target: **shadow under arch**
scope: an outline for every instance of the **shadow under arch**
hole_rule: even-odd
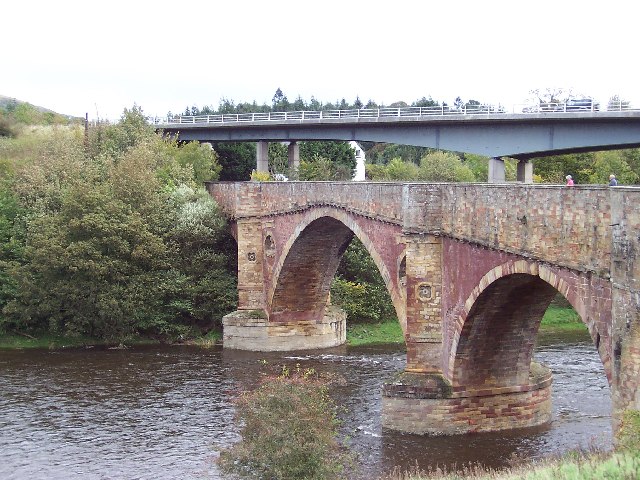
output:
[[[285,243],[278,261],[274,267],[271,286],[267,294],[267,301],[270,317],[274,322],[296,320],[309,320],[316,321],[321,318],[327,303],[330,286],[339,265],[342,256],[355,234],[363,244],[379,270],[390,296],[403,331],[406,331],[406,310],[402,296],[394,285],[388,268],[374,244],[365,231],[344,211],[327,207],[310,211]]]
[[[559,291],[578,313],[582,321],[587,325],[608,377],[607,360],[599,347],[600,334],[586,313],[585,299],[570,292],[575,288],[548,268],[535,262],[515,261],[498,266],[487,273],[468,297],[462,314],[458,320],[451,344],[447,367],[450,380],[454,387],[489,388],[520,386],[527,383],[537,335],[541,320],[549,305]]]

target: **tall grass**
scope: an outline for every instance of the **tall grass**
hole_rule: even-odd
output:
[[[475,467],[469,467],[456,472],[450,472],[440,469],[428,471],[403,471],[395,470],[380,480],[460,480],[464,479],[485,480],[599,480],[603,479],[616,480],[636,480],[640,478],[640,457],[639,453],[621,452],[612,454],[596,453],[587,454],[572,452],[564,457],[557,459],[548,459],[500,471]]]

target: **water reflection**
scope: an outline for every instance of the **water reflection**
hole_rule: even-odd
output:
[[[554,417],[550,426],[513,432],[433,438],[383,431],[380,425],[380,382],[404,366],[405,354],[399,347],[361,348],[338,348],[325,351],[290,354],[239,352],[187,347],[150,347],[125,350],[29,351],[0,351],[0,478],[220,478],[215,463],[215,449],[237,440],[237,427],[233,422],[232,398],[239,390],[253,386],[265,367],[261,363],[299,365],[334,374],[343,380],[332,385],[331,395],[347,409],[342,415],[342,432],[359,455],[359,478],[371,478],[397,465],[408,467],[417,463],[423,467],[481,462],[494,467],[506,466],[513,457],[534,458],[594,444],[608,448],[611,443],[609,391],[601,364],[588,338],[573,339],[567,344],[552,339],[543,341],[536,351],[536,359],[550,366],[554,374]]]

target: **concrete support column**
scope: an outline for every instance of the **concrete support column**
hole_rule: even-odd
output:
[[[443,319],[441,303],[442,293],[442,238],[430,235],[413,237],[406,243],[406,302],[407,324],[405,336],[407,345],[407,372],[437,374],[442,374],[442,323]]]
[[[288,167],[291,176],[298,171],[300,162],[299,149],[299,144],[295,141],[289,143],[288,150]]]
[[[533,184],[533,165],[530,161],[526,160],[519,160],[517,166],[517,181],[527,184]]]
[[[497,158],[490,158],[489,160],[488,179],[488,183],[505,183],[505,167],[503,158],[495,157]]]
[[[262,227],[261,220],[239,220],[237,224],[238,266],[238,308],[241,310],[247,309],[256,310],[265,308],[264,295],[263,260]]]
[[[269,172],[268,153],[268,149],[269,143],[266,141],[258,141],[256,151],[256,171],[261,172]]]

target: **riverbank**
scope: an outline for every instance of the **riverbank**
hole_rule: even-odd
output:
[[[398,320],[394,320],[378,324],[357,324],[347,325],[347,344],[351,346],[357,346],[381,344],[400,344],[404,343],[404,336]],[[574,333],[586,333],[587,329],[573,308],[552,305],[548,309],[543,318],[539,332],[540,336],[547,336],[552,334],[561,333],[571,334]]]
[[[83,336],[77,337],[46,334],[34,335],[8,332],[0,336],[0,348],[9,349],[43,348],[52,349],[100,347],[109,347],[160,344],[161,340],[136,336],[125,338],[121,343]],[[347,324],[347,345],[352,346],[357,346],[387,344],[404,344],[404,336],[398,320],[394,320],[377,324]],[[540,335],[546,335],[558,332],[566,333],[587,331],[576,312],[571,308],[551,305],[545,314],[540,327]],[[205,347],[219,345],[222,341],[222,332],[213,330],[205,335],[189,339],[168,340],[163,343],[189,344]]]
[[[469,467],[461,472],[453,473],[446,473],[438,470],[430,472],[394,472],[381,480],[458,480],[462,479],[485,480],[559,480],[563,479],[580,480],[595,480],[604,479],[619,480],[636,479],[640,478],[640,454],[636,452],[623,452],[621,453],[606,454],[600,453],[592,454],[570,453],[559,459],[549,459],[499,471],[490,471],[480,468]]]
[[[101,339],[85,336],[69,336],[45,334],[38,334],[34,335],[10,332],[0,335],[0,349],[48,349],[52,350],[74,348],[90,348],[94,347],[121,348],[125,345],[152,345],[161,343],[159,340],[141,337],[130,337],[120,342]]]

